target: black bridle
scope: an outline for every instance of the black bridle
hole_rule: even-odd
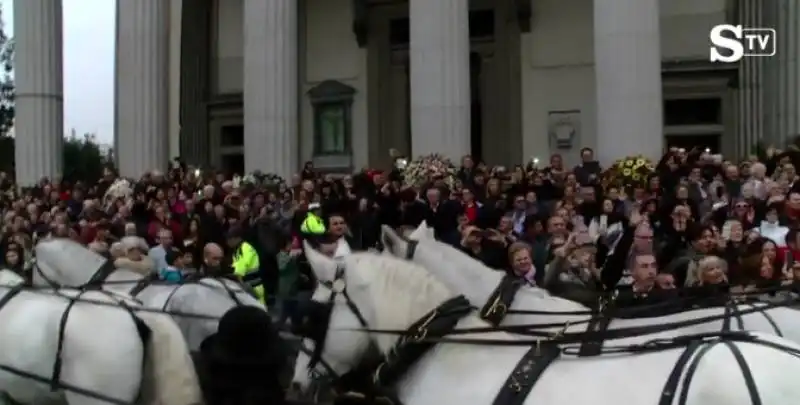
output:
[[[368,323],[362,313],[352,300],[346,288],[346,284],[344,278],[344,268],[340,266],[337,269],[333,281],[318,281],[321,285],[329,289],[331,293],[327,303],[319,310],[322,311],[320,322],[314,327],[319,328],[308,337],[315,342],[314,350],[309,350],[302,345],[300,350],[310,355],[310,359],[307,367],[310,375],[314,377],[320,377],[316,371],[316,365],[322,365],[330,375],[331,378],[337,379],[341,378],[330,365],[323,359],[322,354],[324,350],[328,330],[330,326],[330,318],[338,295],[342,294],[350,311],[354,314],[363,328],[368,329]]]

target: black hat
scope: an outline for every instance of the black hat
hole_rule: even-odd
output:
[[[241,227],[237,226],[233,226],[227,231],[226,236],[227,239],[238,238],[243,238],[244,236],[244,231]]]
[[[285,355],[283,351],[283,342],[277,331],[273,326],[271,318],[264,309],[252,306],[237,306],[226,312],[220,320],[217,332],[204,340],[201,345],[200,351],[213,363],[228,365],[253,366],[266,366],[279,365]]]
[[[177,248],[174,247],[169,249],[165,252],[165,259],[166,263],[170,266],[174,266],[177,259],[178,259],[183,256],[183,252]]]

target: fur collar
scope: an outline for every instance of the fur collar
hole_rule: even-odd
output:
[[[125,257],[117,258],[114,262],[115,267],[132,271],[145,275],[147,275],[155,271],[155,265],[152,259],[147,256],[143,256],[141,261],[134,261],[129,259]]]

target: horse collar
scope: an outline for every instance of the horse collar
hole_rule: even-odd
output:
[[[377,387],[385,387],[393,385],[418,360],[437,343],[436,340],[446,336],[454,329],[460,320],[471,312],[473,308],[468,300],[462,294],[444,302],[411,325],[387,354],[382,362],[378,364],[373,375],[373,384]]]
[[[505,318],[516,294],[523,284],[522,278],[507,274],[502,279],[485,304],[479,313],[481,318],[497,327]]]

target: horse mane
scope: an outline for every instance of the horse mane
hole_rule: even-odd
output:
[[[371,252],[358,252],[344,258],[348,271],[353,270],[355,275],[373,287],[371,291],[372,303],[377,312],[396,322],[410,322],[455,295],[443,284],[433,276],[424,268],[412,262],[403,260],[399,258]],[[395,328],[403,328],[409,325],[390,325]],[[397,338],[390,335],[382,335],[378,338],[384,337]]]
[[[481,283],[486,283],[490,285],[497,285],[504,274],[501,271],[493,269],[474,259],[449,244],[436,240],[429,240],[437,244],[435,247],[421,241],[417,249],[426,249],[426,253],[432,254],[444,261],[454,262],[458,266],[468,269],[466,276],[470,276],[479,277]],[[525,286],[518,291],[518,294],[525,295],[538,299],[543,300],[543,306],[542,310],[569,311],[586,310],[585,306],[577,302],[553,295],[546,289],[545,286]],[[545,277],[548,275],[546,268],[537,271],[544,271]],[[445,251],[449,251],[451,253],[445,257]]]
[[[470,269],[470,274],[474,274],[481,278],[483,282],[492,283],[497,283],[502,276],[501,271],[489,267],[465,254],[449,244],[436,240],[430,240],[437,244],[435,249],[429,246],[429,253],[446,260],[457,262],[457,265]],[[544,299],[555,298],[544,288],[532,286],[524,290],[538,298]],[[445,251],[449,251],[450,255],[445,257]],[[420,245],[425,245],[421,242]]]

